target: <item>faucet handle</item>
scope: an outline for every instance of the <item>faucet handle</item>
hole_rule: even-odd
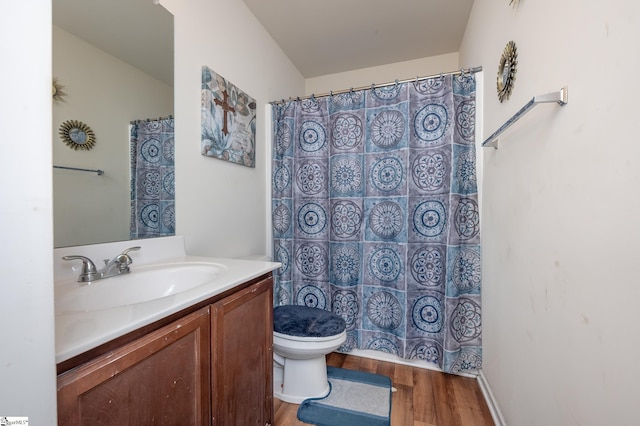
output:
[[[126,255],[130,252],[132,251],[136,251],[141,249],[141,246],[135,246],[125,249],[122,253],[122,255]]]
[[[68,256],[63,256],[62,259],[66,261],[75,260],[81,260],[83,264],[81,272],[78,279],[78,282],[90,282],[94,280],[99,277],[99,273],[98,273],[94,263],[90,258],[84,256],[78,255],[70,255]]]
[[[129,265],[134,262],[128,254],[129,252],[134,251],[140,250],[142,248],[139,246],[135,246],[124,250],[121,254],[116,257],[115,261],[119,270],[123,272],[129,272]]]

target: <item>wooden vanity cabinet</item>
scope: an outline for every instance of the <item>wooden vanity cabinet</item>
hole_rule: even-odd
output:
[[[141,337],[134,333],[135,340],[129,340],[123,335],[124,343],[114,349],[112,341],[108,346],[109,350],[58,375],[58,423],[65,426],[88,425],[177,425],[244,425],[271,425],[273,414],[272,387],[272,277],[267,275],[240,286],[238,290],[196,305],[176,320],[172,315],[170,323],[160,321],[156,328]]]
[[[209,336],[210,332],[209,307],[190,314],[175,322],[64,374],[58,376],[58,423],[65,426],[90,425],[208,425],[210,388]]]
[[[212,355],[212,403],[213,425],[236,426],[261,426],[270,425],[273,414],[273,377],[273,364],[272,349],[273,333],[272,284],[270,279],[269,283],[261,282],[211,305]]]

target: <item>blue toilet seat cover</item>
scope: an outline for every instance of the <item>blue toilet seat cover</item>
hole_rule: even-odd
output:
[[[274,329],[276,332],[292,336],[305,337],[327,337],[337,335],[341,333],[345,330],[346,326],[345,320],[341,317],[331,312],[321,309],[304,306],[290,305],[279,306],[274,308]]]

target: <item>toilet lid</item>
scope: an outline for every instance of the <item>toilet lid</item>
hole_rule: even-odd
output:
[[[343,318],[331,312],[321,309],[304,306],[290,305],[279,306],[274,308],[274,331],[291,336],[306,337],[327,337],[337,335],[343,332],[346,328],[346,324]]]

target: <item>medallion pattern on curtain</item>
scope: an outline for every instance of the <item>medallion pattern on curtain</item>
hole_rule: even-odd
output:
[[[173,118],[141,120],[132,122],[130,137],[131,185],[131,214],[130,237],[133,239],[175,235],[175,213],[174,122]]]
[[[475,75],[441,77],[325,97],[291,101],[273,106],[274,132],[272,191],[272,211],[274,239],[274,260],[283,264],[275,274],[275,303],[307,305],[332,311],[345,318],[349,338],[340,350],[347,352],[354,348],[383,351],[408,359],[422,359],[452,373],[475,371],[481,366],[480,228],[475,167]]]

